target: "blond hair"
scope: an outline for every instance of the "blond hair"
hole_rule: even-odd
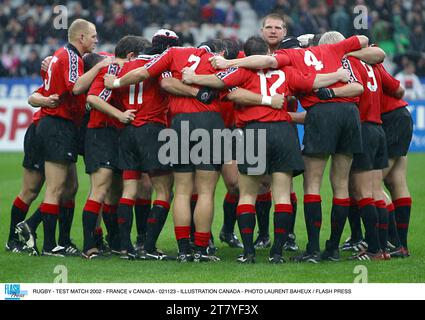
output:
[[[94,26],[95,25],[86,20],[82,19],[75,19],[77,20],[73,21],[68,30],[68,41],[70,42],[74,41],[78,39],[80,35],[88,32],[90,26]]]
[[[323,34],[321,38],[320,37],[319,45],[326,44],[333,44],[338,43],[344,40],[346,38],[339,32],[335,31],[331,31]]]

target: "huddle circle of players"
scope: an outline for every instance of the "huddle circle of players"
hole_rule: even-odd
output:
[[[38,109],[25,136],[24,176],[22,188],[12,205],[10,232],[5,250],[47,256],[80,256],[91,259],[117,254],[128,260],[176,260],[180,262],[219,261],[211,230],[213,218],[215,188],[221,173],[227,190],[223,205],[224,217],[219,239],[242,252],[236,259],[241,263],[256,263],[256,250],[270,248],[269,263],[285,263],[283,251],[298,251],[294,229],[298,198],[292,190],[292,178],[303,173],[304,185],[304,212],[308,242],[305,252],[292,258],[296,262],[340,261],[340,250],[353,251],[352,260],[384,260],[409,257],[407,241],[410,213],[412,203],[406,182],[407,154],[412,135],[412,120],[403,98],[404,88],[383,68],[385,53],[378,47],[370,46],[367,36],[355,36],[345,39],[339,32],[328,32],[322,35],[305,35],[298,38],[287,37],[284,19],[275,13],[264,17],[262,35],[249,38],[244,45],[231,39],[207,41],[198,47],[179,47],[179,39],[173,31],[160,29],[150,41],[138,36],[125,36],[117,43],[114,54],[93,53],[97,43],[96,27],[82,18],[74,21],[68,31],[68,44],[43,61],[41,71],[43,85],[29,97],[29,104]],[[172,128],[180,139],[183,135],[182,123],[189,123],[189,133],[201,128],[212,138],[214,129],[237,129],[240,135],[265,130],[265,170],[254,175],[249,161],[230,161],[219,164],[213,161],[197,163],[180,154],[173,166],[159,162],[158,153],[163,144],[158,137],[164,128]],[[91,187],[82,215],[84,243],[80,251],[70,237],[78,185],[75,162],[79,153],[83,156]],[[331,157],[330,179],[333,193],[331,216],[331,233],[322,252],[320,246],[322,211],[320,191],[325,167]],[[156,248],[156,244],[167,218],[172,200],[174,228],[178,249],[175,257]],[[30,206],[45,184],[44,201],[31,217],[25,219]],[[42,222],[44,233],[42,251],[38,251],[36,230]],[[351,237],[341,245],[341,238],[347,219],[351,229]],[[304,124],[303,151],[300,146],[296,124]],[[273,222],[273,242],[268,232],[272,201],[274,205]],[[132,243],[133,211],[138,239]],[[306,111],[297,113],[298,100]],[[241,241],[234,231],[237,222]],[[254,230],[257,223],[259,231],[254,241]],[[103,237],[102,220],[108,233]],[[56,240],[57,224],[60,237]]]

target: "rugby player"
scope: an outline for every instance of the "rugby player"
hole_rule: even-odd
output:
[[[253,230],[255,226],[255,204],[261,180],[265,174],[272,174],[272,193],[275,204],[274,227],[274,243],[270,252],[269,262],[274,263],[283,263],[282,250],[288,234],[289,218],[292,213],[292,207],[290,199],[290,191],[293,172],[303,171],[303,163],[297,137],[295,132],[289,123],[292,119],[285,109],[277,110],[260,106],[251,106],[235,110],[243,122],[244,130],[255,129],[267,129],[266,148],[266,169],[262,172],[251,172],[250,165],[245,162],[238,164],[240,174],[239,177],[240,197],[237,211],[239,228],[244,246],[244,254],[237,259],[242,263],[255,263],[255,251],[253,239]],[[258,72],[240,68],[231,68],[214,75],[195,75],[193,70],[187,68],[184,73],[184,82],[217,88],[240,86],[261,95],[266,99],[277,93],[287,96],[291,96],[297,93],[311,92],[313,88],[317,89],[341,81],[348,81],[348,74],[341,69],[331,75],[317,74],[303,75],[293,68],[285,68],[281,70],[266,69]],[[244,46],[246,55],[267,53],[267,45],[261,37],[251,37]]]
[[[360,120],[357,105],[358,97],[363,91],[363,87],[354,80],[359,77],[352,76],[350,85],[338,83],[331,87],[344,87],[345,98],[332,99],[329,103],[324,103],[314,94],[303,96],[300,102],[307,111],[307,115],[305,120],[304,151],[305,172],[304,177],[304,210],[309,241],[306,252],[294,260],[301,262],[309,262],[316,263],[320,261],[320,232],[322,220],[320,189],[325,167],[330,155],[332,155],[331,180],[334,196],[333,210],[341,212],[347,208],[340,205],[340,200],[349,198],[348,182],[352,159],[352,154],[361,151],[361,143]],[[342,64],[342,59],[346,53],[358,50],[368,45],[368,38],[363,36],[355,36],[333,45],[325,45],[304,49],[292,49],[277,51],[274,56],[255,56],[229,61],[216,57],[212,59],[213,65],[218,68],[237,66],[257,69],[268,68],[280,68],[286,65],[292,65],[304,73],[312,72],[323,73],[337,70]],[[329,123],[333,124],[330,131]]]

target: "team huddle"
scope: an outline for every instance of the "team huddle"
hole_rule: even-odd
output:
[[[77,256],[90,260],[116,254],[127,260],[176,260],[180,262],[219,261],[211,232],[214,214],[215,190],[221,174],[227,190],[223,205],[224,217],[219,239],[232,247],[244,250],[237,258],[238,263],[255,263],[257,249],[270,248],[269,263],[286,263],[283,251],[299,251],[294,230],[297,208],[297,197],[293,190],[293,177],[303,174],[305,224],[308,238],[306,251],[292,258],[296,262],[340,261],[340,250],[353,251],[352,260],[387,260],[410,255],[407,241],[412,200],[406,183],[407,155],[414,127],[404,98],[404,88],[382,67],[386,55],[380,48],[370,45],[367,36],[354,36],[346,39],[338,32],[287,38],[284,18],[274,13],[263,19],[262,36],[251,36],[244,44],[232,39],[209,40],[198,47],[179,47],[179,37],[172,31],[163,29],[156,32],[151,41],[139,36],[126,35],[116,45],[114,54],[104,52],[94,53],[97,42],[96,27],[84,19],[75,20],[68,30],[68,44],[43,61],[41,71],[43,85],[29,97],[29,105],[38,108],[24,140],[24,176],[22,189],[12,205],[9,238],[6,247],[7,251],[59,257]],[[90,192],[82,213],[84,246],[80,251],[70,238],[78,186],[76,165],[78,154],[83,156],[87,173],[90,177]],[[331,214],[331,233],[324,249],[320,249],[320,234],[322,223],[321,186],[326,165],[331,157],[330,178],[333,194]],[[178,255],[164,253],[156,247],[169,212],[171,204]],[[231,157],[225,157],[211,146],[218,133],[227,130],[232,136]],[[171,131],[175,133],[181,147],[178,153],[169,150],[167,164],[160,155],[166,143],[162,136]],[[254,164],[248,147],[239,151],[238,138],[251,143],[262,165]],[[44,184],[45,192],[42,203],[32,216],[25,219],[31,204],[38,196]],[[43,224],[44,238],[42,250],[38,251],[36,229]],[[341,245],[341,238],[348,219],[352,236]],[[270,212],[274,202],[273,239],[269,235]],[[304,124],[304,136],[301,147],[296,124]],[[212,142],[206,147],[200,147],[192,136]],[[136,243],[130,238],[134,219],[137,232]],[[298,103],[307,111],[297,113]],[[254,241],[254,230],[258,223],[258,236]],[[240,242],[235,231],[236,222],[240,233]],[[108,233],[103,237],[102,220]],[[56,240],[57,224],[60,237]]]

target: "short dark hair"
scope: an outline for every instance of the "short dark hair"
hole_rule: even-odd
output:
[[[210,51],[214,53],[218,53],[224,50],[223,41],[224,40],[218,39],[210,39],[212,40],[208,40],[201,43],[198,47],[208,47]]]
[[[244,51],[246,56],[257,55],[266,55],[268,52],[268,46],[264,39],[262,37],[258,36],[252,36],[246,41],[244,47]]]
[[[225,59],[236,59],[238,55],[241,48],[240,49],[240,44],[238,40],[236,40],[227,38],[222,40],[224,55],[223,55]]]
[[[285,18],[281,15],[277,13],[270,13],[263,18],[262,25],[264,28],[266,20],[269,19],[277,20],[281,20],[282,22],[283,27],[286,28],[286,25]]]
[[[129,53],[133,52],[136,56],[138,55],[145,50],[146,46],[150,44],[148,40],[142,37],[138,36],[131,35],[127,35],[119,40],[115,48],[115,57],[125,59]]]
[[[160,54],[170,47],[180,46],[180,40],[179,38],[171,37],[163,35],[157,35],[152,38],[152,47],[148,50],[148,54],[154,55],[155,54]]]
[[[279,45],[278,49],[288,49],[297,48],[301,48],[301,46],[300,42],[297,38],[288,36],[290,37],[285,37]]]
[[[96,53],[89,53],[83,56],[84,69],[84,73],[88,72],[95,65],[107,57]]]

